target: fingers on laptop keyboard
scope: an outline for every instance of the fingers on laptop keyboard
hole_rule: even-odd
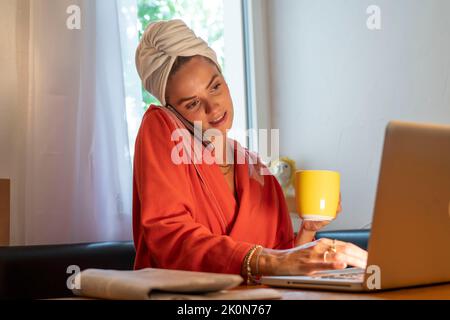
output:
[[[367,251],[352,243],[337,241],[337,245],[339,248],[339,246],[343,247],[346,252],[355,256],[362,257],[366,259],[367,259],[368,255],[368,253]]]
[[[347,264],[347,265],[359,268],[365,268],[366,266],[366,260],[361,259],[347,254],[341,253],[337,252],[339,253],[335,253],[335,257],[336,261],[342,262]]]
[[[361,268],[365,268],[367,263],[367,253],[368,252],[353,244],[340,241],[335,241],[336,247],[336,252],[330,251],[334,244],[333,240],[324,238],[318,241],[315,251],[319,253],[321,258],[323,259],[325,252],[328,252],[327,259],[331,262],[339,262],[344,263],[348,265]]]
[[[333,269],[343,269],[349,266],[360,268],[366,268],[366,260],[358,257],[353,256],[347,253],[338,251],[336,253],[328,251],[328,254],[326,250],[322,253],[317,253],[315,261],[319,263],[330,264],[334,264]]]
[[[361,260],[361,262],[366,263],[367,261],[368,256],[366,251],[362,249],[357,246],[350,243],[346,243],[342,245],[337,244],[338,249],[337,250],[338,253],[342,253],[346,255],[350,256],[356,259]]]
[[[344,242],[336,240],[335,242],[337,251],[339,252],[343,252],[352,256],[367,260],[368,255],[367,251],[359,247],[352,243],[346,242]],[[321,239],[317,241],[317,243],[320,247],[324,248],[327,250],[331,248],[334,244],[334,241],[330,239],[324,238]]]

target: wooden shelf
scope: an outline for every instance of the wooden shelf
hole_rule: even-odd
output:
[[[4,179],[0,179],[0,246],[9,246],[10,230],[10,180]]]

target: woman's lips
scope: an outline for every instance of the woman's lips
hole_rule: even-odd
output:
[[[211,126],[217,127],[223,125],[221,124],[225,123],[228,117],[228,113],[226,111],[223,116],[221,118],[214,122],[209,122]]]

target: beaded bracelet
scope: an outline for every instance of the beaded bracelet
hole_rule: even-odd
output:
[[[247,273],[247,285],[250,285],[253,279],[251,271],[251,264],[250,266],[251,259],[254,254],[258,249],[262,248],[263,247],[259,245],[255,245],[247,254],[245,258],[245,262]]]
[[[261,275],[259,269],[259,261],[261,254],[263,250],[261,250],[257,253],[256,258],[256,276],[260,276]]]

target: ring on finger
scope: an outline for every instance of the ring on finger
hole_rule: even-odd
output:
[[[327,263],[327,257],[330,253],[328,250],[324,252],[323,257],[324,262]]]
[[[330,249],[333,253],[337,253],[336,240],[335,238],[333,241],[333,243]]]

